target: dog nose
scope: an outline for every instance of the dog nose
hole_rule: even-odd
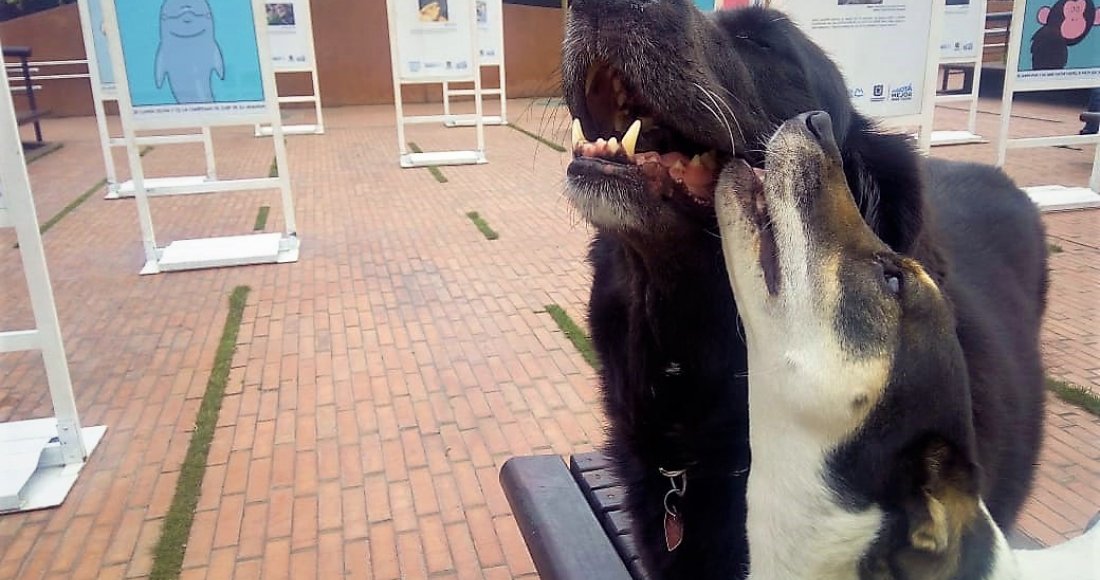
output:
[[[812,111],[798,115],[797,119],[803,123],[811,134],[816,138],[819,143],[827,152],[831,153],[835,152],[839,155],[839,149],[836,142],[830,115],[824,111]]]

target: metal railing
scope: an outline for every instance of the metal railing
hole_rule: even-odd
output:
[[[44,81],[50,81],[72,79],[89,79],[90,75],[87,71],[88,61],[84,59],[75,59],[71,60],[35,61],[29,62],[26,70],[30,73],[31,87],[34,91],[40,90],[44,87],[40,83]],[[85,72],[71,73],[40,74],[45,69],[66,67],[80,67],[84,67]],[[14,71],[21,75],[24,70],[21,63],[15,62],[4,62],[5,66],[8,70],[9,75]],[[11,86],[12,93],[21,93],[27,91],[27,85]]]

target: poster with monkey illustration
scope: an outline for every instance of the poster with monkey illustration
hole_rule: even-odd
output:
[[[1038,82],[1046,84],[1063,80],[1077,86],[1092,80],[1096,86],[1100,85],[1100,0],[1027,0],[1023,20],[1017,80],[1023,84]]]

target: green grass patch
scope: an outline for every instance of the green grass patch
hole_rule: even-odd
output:
[[[43,234],[53,227],[65,217],[76,209],[94,194],[102,189],[107,184],[106,179],[102,179],[63,208],[56,214],[40,225],[40,233]]]
[[[571,318],[563,308],[555,304],[545,306],[546,311],[553,319],[560,329],[570,341],[589,365],[600,371],[601,365],[593,348],[590,339],[585,333]]]
[[[180,472],[172,502],[165,518],[159,539],[154,549],[154,559],[150,578],[157,580],[179,578],[197,503],[199,498],[208,455],[227,384],[232,360],[246,302],[250,290],[249,286],[237,286],[229,297],[229,310],[218,346],[214,363],[195,422],[195,427]]]
[[[56,214],[40,225],[39,230],[40,234],[44,234],[53,227],[65,217],[76,209],[94,194],[106,185],[106,179],[102,179],[63,208]],[[17,243],[12,246],[18,250],[19,244]]]
[[[475,211],[471,211],[466,214],[468,217],[488,240],[495,240],[499,238],[499,234],[489,226],[487,222]]]
[[[529,131],[517,125],[508,122],[507,126],[530,137],[535,140],[558,152],[565,152],[568,150],[559,144],[550,141],[539,135]]]
[[[447,183],[448,179],[444,175],[438,166],[428,166],[427,168],[438,183]],[[409,149],[416,153],[423,153],[422,149],[414,142],[408,142]]]
[[[254,225],[254,231],[261,231],[265,229],[270,210],[270,206],[263,205],[259,208]]]
[[[274,178],[279,176],[277,158],[273,158],[269,167],[268,177]]]
[[[1094,415],[1100,418],[1100,397],[1088,389],[1065,381],[1047,377],[1046,382],[1047,388],[1053,392],[1063,401],[1069,404],[1077,406]]]
[[[1065,250],[1059,244],[1053,243],[1048,243],[1048,249],[1049,253],[1054,254],[1061,253]]]
[[[24,152],[25,164],[28,165],[62,148],[64,143],[57,142],[53,142],[27,149]]]

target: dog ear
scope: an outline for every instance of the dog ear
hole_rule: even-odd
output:
[[[910,502],[909,517],[909,543],[915,549],[936,554],[944,554],[961,542],[962,535],[979,515],[979,503],[976,467],[951,446],[944,441],[936,441],[929,444],[922,457],[926,480],[920,491],[920,497]]]
[[[907,545],[896,553],[892,562],[903,578],[940,579],[953,578],[962,565],[964,537],[981,518],[981,509],[979,496],[978,467],[956,448],[943,440],[934,440],[926,446],[921,456],[921,465],[924,481],[904,504],[908,522]]]

